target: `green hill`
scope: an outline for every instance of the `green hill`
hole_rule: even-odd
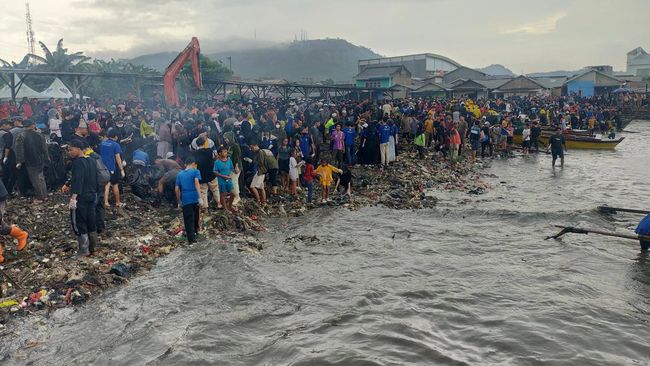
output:
[[[338,39],[324,39],[318,40],[296,41],[263,48],[204,54],[212,60],[220,60],[228,67],[228,57],[232,57],[232,67],[235,75],[247,79],[263,78],[268,79],[285,79],[291,81],[305,81],[309,80],[318,81],[330,79],[339,82],[350,81],[357,72],[357,60],[362,59],[381,57],[367,48],[354,45],[344,40]],[[172,52],[164,52],[153,54],[145,55],[129,60],[135,64],[140,64],[163,71],[178,53]]]

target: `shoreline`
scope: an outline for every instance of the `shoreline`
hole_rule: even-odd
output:
[[[166,256],[178,247],[188,245],[182,233],[182,219],[179,211],[166,204],[156,208],[125,191],[126,208],[113,212],[107,210],[105,232],[100,235],[101,244],[95,256],[79,260],[74,257],[76,243],[70,229],[67,203],[68,197],[58,192],[51,193],[46,203],[24,206],[24,199],[8,200],[6,216],[30,232],[30,242],[26,252],[19,252],[16,258],[13,245],[6,245],[6,260],[1,267],[22,289],[8,283],[5,277],[0,280],[2,291],[0,313],[0,338],[11,333],[12,319],[80,305],[109,289],[128,283],[131,278],[144,274],[156,265],[158,258]],[[288,194],[270,198],[271,205],[262,209],[251,199],[243,199],[237,214],[214,209],[203,219],[201,240],[209,240],[216,235],[225,236],[225,240],[236,243],[238,251],[257,255],[266,246],[257,233],[266,231],[265,218],[299,217],[316,208],[356,210],[360,208],[380,205],[397,210],[413,210],[436,207],[438,201],[432,193],[438,191],[457,191],[469,194],[481,194],[490,188],[480,178],[479,168],[483,163],[463,160],[452,169],[445,160],[428,158],[417,161],[415,151],[403,151],[397,162],[382,169],[377,166],[356,166],[351,169],[355,177],[351,196],[333,195],[331,202],[312,205],[304,203],[304,191],[298,199],[290,199]]]

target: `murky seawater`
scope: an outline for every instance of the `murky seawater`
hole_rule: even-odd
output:
[[[621,231],[634,226],[641,217],[633,215],[602,216],[594,208],[601,204],[650,209],[650,168],[650,122],[635,122],[627,128],[640,133],[629,134],[615,152],[569,151],[566,168],[551,170],[549,156],[495,160],[487,172],[498,176],[488,179],[495,189],[482,196],[436,192],[442,202],[436,210],[398,211],[375,207],[353,212],[345,210],[316,210],[301,218],[271,222],[277,229],[266,235],[270,246],[259,255],[241,254],[221,240],[175,251],[146,275],[79,308],[58,310],[46,321],[27,320],[13,339],[6,337],[0,347],[2,364],[176,365],[181,364],[266,365],[436,365],[510,365],[650,365],[650,258],[640,253],[638,243],[630,240],[571,234],[558,241],[543,239],[557,231],[551,225],[563,223]]]

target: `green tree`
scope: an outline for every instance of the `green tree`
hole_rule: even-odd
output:
[[[210,82],[218,80],[226,80],[232,77],[233,72],[220,61],[214,61],[200,54],[199,57],[199,61],[201,73],[201,77],[204,85],[204,90],[201,94],[205,94],[206,97],[211,96],[210,89]],[[197,93],[194,86],[191,62],[187,62],[181,70],[179,87],[182,91],[195,94]]]
[[[25,55],[21,62],[19,63],[12,62],[8,62],[2,59],[0,59],[0,63],[2,68],[7,68],[24,69],[28,68],[30,59],[30,55]]]
[[[78,67],[88,62],[91,58],[83,55],[83,52],[68,53],[68,49],[63,47],[63,39],[59,39],[56,49],[53,53],[44,43],[40,42],[39,43],[44,53],[44,57],[37,55],[31,54],[27,55],[32,58],[39,63],[38,68],[44,70],[58,72],[72,71],[76,67]]]
[[[133,93],[137,94],[142,91],[143,84],[138,85],[137,78],[118,78],[100,77],[90,79],[84,87],[84,94],[93,97],[123,97],[129,93]],[[83,72],[104,73],[127,73],[151,75],[159,75],[159,71],[140,65],[135,65],[131,63],[113,59],[107,61],[96,59],[91,63],[81,64],[76,70]]]
[[[219,61],[214,61],[203,55],[199,55],[199,61],[201,72],[202,79],[206,81],[215,80],[224,80],[228,79],[232,76],[232,72],[225,66]],[[182,69],[180,75],[182,78],[186,78],[191,80],[193,77],[191,65],[191,62],[187,62]]]

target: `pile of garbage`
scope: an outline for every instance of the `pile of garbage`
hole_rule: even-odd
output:
[[[5,221],[19,225],[31,234],[27,251],[15,252],[15,245],[5,239],[4,245],[6,261],[0,267],[0,325],[13,315],[26,315],[42,309],[53,309],[82,303],[106,289],[127,282],[132,277],[153,267],[159,257],[166,255],[180,245],[187,245],[180,211],[173,207],[156,207],[126,191],[123,197],[126,207],[107,211],[105,232],[100,235],[101,244],[91,258],[75,259],[77,243],[69,222],[68,197],[54,192],[46,203],[30,204],[24,199],[8,200]],[[382,205],[396,209],[417,209],[434,207],[438,202],[433,193],[441,190],[480,194],[489,188],[480,178],[481,163],[462,161],[453,165],[441,158],[417,159],[415,151],[403,151],[398,161],[384,168],[373,166],[356,166],[351,169],[354,174],[352,196],[334,193],[325,205],[353,209],[369,205]],[[270,197],[270,205],[260,206],[250,198],[241,201],[236,214],[220,209],[201,216],[201,236],[208,238],[216,245],[223,244],[235,245],[239,251],[257,255],[266,245],[257,233],[267,231],[262,222],[264,217],[297,217],[320,205],[306,204],[303,191],[299,198],[276,196]],[[315,188],[314,199],[318,200],[321,191]],[[311,242],[318,243],[318,238],[311,238]]]
[[[106,289],[127,282],[132,277],[153,267],[159,257],[166,255],[180,245],[186,245],[180,211],[170,206],[156,208],[129,193],[123,194],[126,207],[107,211],[105,232],[99,235],[101,244],[93,257],[76,259],[77,242],[69,221],[68,197],[54,192],[46,203],[30,204],[24,199],[19,198],[8,201],[5,220],[18,225],[30,234],[29,245],[25,251],[17,252],[15,244],[5,238],[3,242],[5,261],[0,267],[0,324],[5,323],[10,316],[25,315],[41,309],[53,309],[82,303]],[[217,232],[228,238],[228,243],[235,243],[240,251],[255,252],[264,247],[253,233],[265,230],[258,218],[263,214],[256,205],[248,203],[242,206],[241,213],[234,215],[222,211],[204,216],[202,224],[204,237],[215,237]]]
[[[483,163],[464,160],[453,165],[443,158],[429,159],[416,159],[416,152],[405,152],[399,156],[399,160],[382,169],[376,167],[356,166],[353,171],[355,176],[353,192],[355,193],[354,206],[358,207],[369,204],[380,204],[395,209],[414,209],[431,208],[437,205],[437,200],[433,193],[437,191],[456,191],[471,194],[481,194],[487,191],[490,186],[480,179],[480,171]]]

